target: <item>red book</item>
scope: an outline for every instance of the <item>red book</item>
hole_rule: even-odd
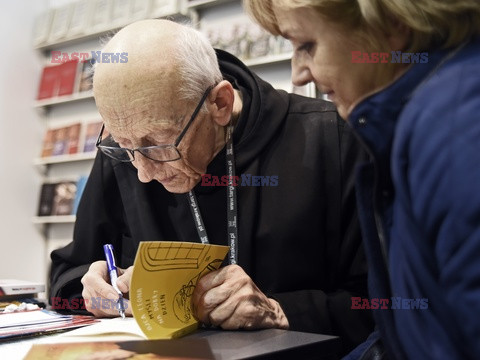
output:
[[[49,67],[44,67],[41,78],[40,83],[37,99],[40,100],[53,97],[57,95],[58,89],[58,70],[59,66],[47,66]]]
[[[65,95],[69,95],[73,93],[74,86],[75,82],[75,78],[77,73],[78,62],[77,60],[73,60],[64,63],[58,66],[59,68],[59,85],[58,92],[56,95],[60,96]]]

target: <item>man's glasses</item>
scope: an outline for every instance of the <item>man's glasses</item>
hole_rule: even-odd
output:
[[[113,139],[111,135],[102,140],[102,136],[104,131],[105,126],[103,124],[95,146],[102,151],[106,155],[116,160],[123,162],[132,162],[135,158],[135,151],[137,151],[144,156],[149,159],[160,162],[167,162],[179,160],[181,155],[177,147],[183,138],[196,117],[209,93],[214,86],[212,84],[204,93],[200,101],[194,111],[190,119],[182,131],[173,144],[152,146],[144,147],[140,147],[133,149],[119,147],[117,143]]]

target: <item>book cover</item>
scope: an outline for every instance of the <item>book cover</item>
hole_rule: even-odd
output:
[[[102,122],[95,122],[91,123],[88,123],[86,129],[83,152],[91,152],[96,150],[96,149],[95,145],[102,126]]]
[[[156,242],[140,242],[135,258],[130,287],[130,294],[135,294],[135,298],[130,303],[134,317],[140,328],[148,339],[156,339],[177,338],[185,335],[197,329],[198,323],[194,317],[191,306],[191,296],[199,278],[204,275],[219,268],[229,250],[228,246],[183,242],[171,242],[160,241]]]
[[[0,296],[11,295],[17,295],[34,294],[46,291],[45,290],[45,285],[40,283],[27,281],[23,280],[9,279],[0,279]]]
[[[77,60],[72,60],[64,63],[58,66],[59,70],[59,80],[58,91],[57,96],[69,95],[73,93],[76,75],[77,74],[78,62]]]
[[[55,141],[56,133],[55,135],[56,129],[47,129],[47,130],[44,137],[41,155],[41,157],[48,157],[52,156]]]
[[[52,206],[52,211],[51,215],[57,216],[68,215],[72,214],[74,201],[76,192],[76,182],[72,181],[64,181],[56,184],[54,194]]]
[[[59,86],[58,77],[58,70],[59,66],[45,66],[43,69],[40,82],[37,98],[39,100],[50,98],[55,96],[58,92],[58,84]]]
[[[77,188],[76,192],[73,206],[72,215],[75,215],[77,212],[78,206],[88,179],[88,176],[84,175],[79,178],[77,182]]]
[[[68,139],[67,134],[68,136],[68,127],[63,127],[56,129],[54,133],[55,135],[54,139],[52,152],[51,155],[54,156],[62,155],[67,153],[68,147],[67,148]]]
[[[24,360],[59,360],[80,359],[85,360],[89,359],[93,360],[110,359],[160,359],[169,360],[178,359],[187,360],[214,359],[211,349],[206,339],[179,339],[175,340],[151,340],[129,341],[98,341],[46,344],[34,344],[27,355]]]
[[[53,197],[54,199],[56,183],[44,183],[41,188],[39,200],[38,210],[37,212],[38,216],[48,216],[52,215]]]
[[[76,123],[71,125],[67,128],[67,140],[68,148],[66,149],[66,153],[69,154],[74,154],[78,152],[78,146],[80,138],[81,123]]]
[[[92,83],[93,73],[92,64],[90,60],[85,60],[87,61],[82,62],[79,82],[78,91],[79,92],[90,91],[92,88]]]

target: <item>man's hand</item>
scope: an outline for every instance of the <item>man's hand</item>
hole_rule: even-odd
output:
[[[119,316],[117,307],[118,294],[110,283],[109,275],[107,269],[106,261],[98,261],[91,264],[87,273],[82,277],[81,282],[83,285],[82,295],[85,300],[86,310],[90,312],[97,317],[115,317]],[[129,288],[129,284],[133,268],[132,266],[125,270],[117,267],[118,273],[117,285],[121,293],[128,294]],[[128,300],[124,297],[125,315],[132,316],[132,311]]]
[[[198,281],[192,297],[192,304],[195,315],[198,320],[208,325],[218,326],[224,329],[240,329],[281,328],[286,330],[289,326],[288,321],[281,307],[278,302],[265,296],[239,265],[230,265],[205,275]]]

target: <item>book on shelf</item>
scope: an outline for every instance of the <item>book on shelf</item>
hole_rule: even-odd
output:
[[[55,135],[56,129],[47,129],[44,136],[43,144],[42,148],[41,157],[48,157],[52,156],[55,141],[56,133]]]
[[[38,93],[37,100],[41,100],[53,97],[58,93],[58,66],[45,66],[43,69],[40,81]]]
[[[90,60],[86,60],[82,62],[80,71],[79,78],[78,92],[82,92],[89,91],[92,89],[92,81],[93,73],[92,64]]]
[[[61,64],[62,65],[58,65],[59,77],[59,84],[57,96],[60,96],[73,94],[75,81],[77,73],[78,65],[78,60],[72,60]]]
[[[55,192],[56,183],[44,183],[41,187],[39,200],[39,204],[37,214],[39,216],[50,216],[52,213],[53,200]]]
[[[80,123],[76,123],[69,126],[68,125],[67,132],[67,139],[66,154],[74,154],[78,152],[79,148],[80,132],[81,128],[81,124]]]
[[[112,21],[110,27],[115,28],[124,26],[130,22],[131,10],[131,0],[113,0],[112,9]]]
[[[88,176],[84,175],[83,175],[81,176],[80,176],[77,182],[77,187],[74,201],[73,206],[72,215],[76,215],[80,201],[88,179]]]
[[[91,19],[90,28],[91,32],[98,32],[106,30],[110,28],[111,14],[112,0],[94,0],[93,10]]]
[[[51,215],[54,216],[70,215],[73,213],[73,209],[75,197],[77,186],[75,181],[63,181],[56,184],[52,201],[52,211]]]
[[[81,128],[81,123],[79,122],[70,125],[58,128],[49,128],[46,132],[44,138],[41,155],[42,158],[62,155],[69,155],[78,153],[80,140]]]
[[[150,12],[150,0],[131,0],[131,10],[130,21],[132,22],[140,20],[147,18]]]
[[[49,10],[41,14],[36,17],[35,22],[33,36],[33,43],[35,46],[39,46],[47,41],[50,31],[52,23],[53,18],[54,10],[50,9]]]
[[[48,65],[43,68],[38,91],[37,100],[41,100],[59,96],[73,94],[74,90],[75,81],[77,77],[78,61],[76,60],[72,60],[61,64],[55,65]]]
[[[50,216],[75,215],[84,189],[87,181],[89,177],[81,175],[76,181],[68,180],[53,182],[49,182],[43,183],[41,187],[37,215],[40,216]]]
[[[87,153],[90,152],[95,151],[96,149],[95,145],[102,126],[102,121],[97,121],[99,122],[93,122],[86,125],[85,137],[84,142],[83,152]]]
[[[68,29],[67,34],[68,38],[73,38],[85,34],[85,33],[89,26],[88,22],[92,15],[93,5],[93,0],[84,0],[80,1],[75,1],[73,4],[72,15],[70,23]]]
[[[54,13],[50,32],[48,42],[54,42],[63,39],[67,34],[67,33],[71,19],[73,7],[72,4],[68,4],[54,9]]]
[[[67,145],[68,139],[67,134],[68,136],[68,127],[60,127],[62,128],[57,128],[55,132],[53,133],[55,134],[52,152],[51,156],[56,156],[66,154],[68,149]]]
[[[7,297],[11,298],[15,297],[16,298],[29,297],[34,295],[45,291],[45,284],[34,282],[22,280],[12,279],[0,279],[0,299]]]

